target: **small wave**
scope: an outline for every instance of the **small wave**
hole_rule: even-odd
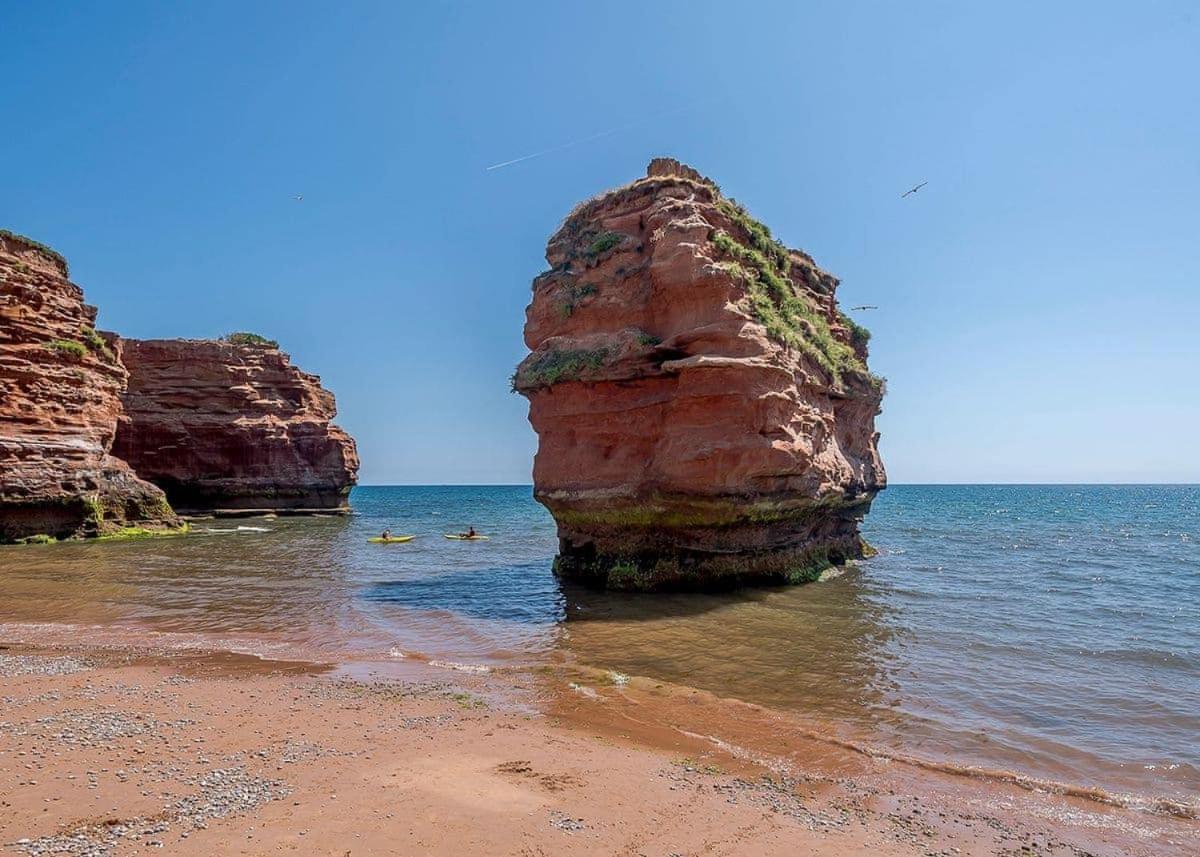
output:
[[[955,776],[967,777],[1005,783],[1030,791],[1055,794],[1088,800],[1105,805],[1192,820],[1200,818],[1200,805],[1166,798],[1113,793],[1099,787],[1078,785],[1040,778],[1005,769],[995,769],[930,760],[829,735],[801,727],[798,732],[808,739],[832,745],[875,759],[909,765],[917,768]],[[718,748],[736,757],[756,762],[777,772],[781,771],[781,762],[768,760],[714,736],[696,734],[676,727],[679,732],[690,737],[706,740]]]
[[[388,652],[388,656],[395,659],[404,659],[407,657],[406,653],[402,651],[399,647],[392,647]]]
[[[716,736],[699,734],[677,727],[677,731],[690,738],[707,741],[722,751],[735,758],[753,763],[769,770],[778,775],[790,776],[794,774],[792,766],[775,757],[758,754],[750,751],[738,745],[731,744]]]
[[[428,662],[430,666],[475,674],[486,674],[491,673],[492,669],[488,666],[479,664],[468,664],[450,661],[432,660]]]
[[[569,688],[575,692],[587,698],[599,701],[601,698],[599,694],[592,688],[573,682],[569,682]]]

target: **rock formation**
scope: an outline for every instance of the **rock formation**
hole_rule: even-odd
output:
[[[294,512],[345,511],[359,465],[354,439],[331,422],[336,412],[333,394],[321,387],[319,377],[300,371],[275,344],[245,333],[227,340],[126,340],[122,343],[123,361],[131,374],[114,450],[142,476],[164,489],[173,506],[184,511],[228,510]]]
[[[82,289],[69,281],[66,260],[50,249],[9,232],[0,232],[0,542],[37,537],[60,538],[109,534],[124,527],[165,528],[180,526],[161,489],[138,478],[126,463],[110,453],[128,375],[120,361],[119,347],[95,329],[97,309],[84,304]]]
[[[539,446],[534,465],[535,495],[556,518],[560,542],[556,569],[561,575],[621,589],[716,588],[747,583],[802,582],[864,550],[856,527],[885,480],[874,428],[884,384],[866,370],[868,334],[839,312],[835,298],[836,281],[803,252],[786,248],[711,181],[674,160],[653,160],[646,177],[579,205],[550,239],[546,256],[551,269],[535,278],[524,333],[530,352],[513,377],[513,388],[528,398]]]

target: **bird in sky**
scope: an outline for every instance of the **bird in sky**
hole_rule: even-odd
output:
[[[856,311],[871,310],[878,309],[878,306],[872,305],[861,305],[850,308],[852,311]]]
[[[296,201],[302,201],[303,199],[303,195],[296,195],[295,198]]]
[[[904,198],[919,191],[921,188],[928,184],[928,181],[924,181],[902,194],[900,198]]]

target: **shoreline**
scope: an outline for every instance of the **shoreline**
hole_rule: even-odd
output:
[[[1061,796],[1146,815],[1200,822],[1200,802],[1162,794],[1120,790],[1108,785],[1043,776],[1029,772],[943,756],[922,756],[835,719],[819,720],[782,708],[652,676],[623,674],[614,670],[568,660],[520,662],[502,660],[460,661],[410,648],[392,647],[387,653],[357,649],[314,649],[290,640],[272,640],[260,635],[247,637],[105,625],[84,626],[58,622],[0,623],[0,650],[13,643],[38,649],[109,653],[150,652],[152,657],[246,657],[251,663],[299,665],[315,673],[329,673],[357,680],[408,680],[451,681],[476,676],[506,706],[546,715],[562,709],[562,703],[581,698],[596,704],[594,719],[620,719],[639,709],[668,710],[673,703],[686,698],[689,718],[702,709],[714,735],[698,735],[681,726],[673,732],[701,738],[718,746],[737,746],[714,733],[734,731],[745,746],[737,751],[777,759],[788,755],[788,742],[819,745],[896,766],[952,777],[1013,786],[1030,793]],[[774,733],[786,734],[787,742],[770,750]],[[81,647],[72,641],[86,633],[92,641]],[[778,767],[778,761],[762,762],[766,768]],[[654,743],[652,733],[644,741]]]
[[[171,853],[276,853],[301,847],[303,853],[540,853],[697,853],[859,853],[867,848],[880,854],[1186,854],[1200,841],[1197,822],[1109,806],[1083,797],[1030,791],[1028,787],[901,764],[786,728],[775,711],[645,679],[601,685],[602,672],[569,668],[475,670],[414,662],[333,664],[263,658],[213,649],[122,645],[35,644],[0,638],[0,693],[6,703],[0,738],[1,845],[16,853],[53,853],[32,846],[66,843],[42,838],[80,835],[110,844],[82,854],[133,854],[155,836]],[[269,797],[195,823],[185,809],[215,787],[209,774],[231,767]],[[319,800],[351,815],[299,821],[297,808]],[[300,740],[324,749],[311,759],[282,762],[279,748]],[[88,776],[91,816],[63,796]],[[84,762],[77,737],[105,723]],[[380,776],[407,784],[384,802]],[[224,766],[210,750],[216,730]],[[136,832],[164,822],[158,835]],[[338,798],[318,797],[326,784]]]

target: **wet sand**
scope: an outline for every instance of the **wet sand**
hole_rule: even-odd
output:
[[[143,853],[375,855],[394,854],[774,854],[979,855],[1188,854],[1200,845],[1197,823],[902,765],[797,734],[754,705],[735,715],[722,700],[661,685],[603,684],[599,676],[569,676],[546,670],[481,675],[402,662],[385,674],[231,654],[124,646],[36,646],[0,640],[0,843],[9,853],[106,855]],[[741,729],[753,747],[776,742],[767,754],[712,737]]]

